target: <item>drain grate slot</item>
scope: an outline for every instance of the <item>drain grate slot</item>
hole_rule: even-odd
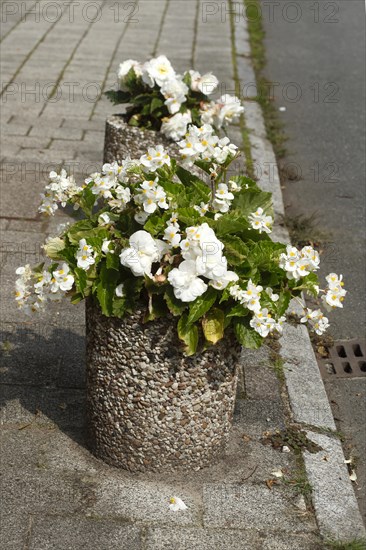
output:
[[[329,356],[326,358],[318,358],[318,362],[321,373],[323,377],[328,379],[333,378],[349,378],[362,377],[366,376],[366,340],[343,340],[335,342],[333,347],[329,349]]]

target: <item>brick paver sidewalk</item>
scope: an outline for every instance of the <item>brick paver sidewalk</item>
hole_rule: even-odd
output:
[[[2,450],[2,527],[3,547],[9,549],[159,549],[309,549],[321,548],[315,518],[298,489],[303,482],[302,466],[292,453],[282,453],[260,443],[264,431],[284,427],[289,417],[279,383],[271,366],[270,349],[246,357],[236,417],[228,457],[214,468],[186,476],[134,475],[108,467],[94,458],[85,447],[83,436],[84,378],[84,312],[82,306],[59,305],[37,319],[25,320],[17,311],[11,294],[16,266],[41,261],[44,237],[69,218],[61,213],[49,222],[36,215],[40,195],[50,169],[67,164],[77,177],[101,168],[105,117],[118,110],[99,94],[114,84],[117,64],[127,58],[143,59],[152,54],[165,53],[180,71],[193,66],[201,71],[212,70],[223,84],[222,92],[234,93],[236,85],[253,81],[244,19],[237,20],[235,37],[228,11],[231,3],[188,0],[142,0],[138,2],[118,2],[114,0],[38,2],[2,2],[1,66],[2,70],[1,99],[2,168],[1,195],[2,261],[1,265],[2,319]],[[168,510],[168,498],[175,493],[188,504],[187,512],[174,514]],[[289,483],[280,482],[271,489],[266,483],[281,466]],[[232,136],[241,145],[240,128],[233,129]]]

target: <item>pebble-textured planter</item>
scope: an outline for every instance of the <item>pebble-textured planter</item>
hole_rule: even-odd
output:
[[[178,148],[175,143],[167,139],[164,135],[159,132],[141,129],[137,127],[129,126],[125,121],[124,115],[113,115],[108,118],[106,122],[104,156],[104,162],[109,163],[115,161],[120,162],[129,156],[132,158],[138,158],[147,152],[147,147],[155,147],[161,144],[170,155],[177,155]]]
[[[132,315],[122,319],[104,317],[90,299],[87,304],[87,412],[89,440],[94,453],[109,464],[134,471],[152,471],[164,468],[174,469],[181,468],[198,469],[213,463],[224,453],[232,421],[237,382],[240,347],[233,338],[229,337],[207,350],[190,357],[184,356],[176,331],[177,318],[169,316],[143,325],[143,305]]]

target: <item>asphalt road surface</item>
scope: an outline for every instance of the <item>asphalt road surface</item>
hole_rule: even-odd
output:
[[[365,248],[365,2],[361,0],[319,1],[304,0],[267,2],[262,0],[262,15],[266,36],[267,67],[264,74],[273,84],[275,104],[283,121],[288,139],[286,157],[280,162],[297,176],[297,181],[284,181],[284,191],[286,214],[293,216],[317,214],[319,230],[327,234],[330,242],[322,255],[322,275],[332,272],[342,273],[348,293],[343,309],[329,315],[332,324],[331,333],[335,340],[365,337],[366,315],[365,297],[366,289]],[[346,380],[338,379],[324,381],[338,427],[345,435],[344,449],[347,459],[351,454],[359,457],[357,469],[358,479],[355,489],[361,510],[365,516],[365,458],[366,454],[365,431],[366,413],[365,409],[366,377]]]
[[[348,293],[343,310],[328,315],[333,322],[332,333],[335,339],[364,338],[366,323],[365,299],[366,289],[365,240],[365,6],[364,0],[350,0],[313,2],[309,0],[291,2],[283,0],[272,2],[271,11],[267,0],[262,1],[262,16],[266,32],[267,76],[274,84],[275,106],[287,108],[278,112],[285,125],[288,154],[283,162],[301,179],[285,183],[284,195],[287,211],[290,216],[317,214],[318,228],[325,233],[330,241],[322,257],[322,275],[333,271],[343,274]]]

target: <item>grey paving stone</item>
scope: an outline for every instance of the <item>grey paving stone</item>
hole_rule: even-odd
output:
[[[32,550],[62,550],[67,548],[71,549],[100,550],[119,550],[123,549],[136,550],[142,550],[142,537],[140,529],[132,525],[110,521],[90,518],[86,519],[74,517],[72,518],[48,516],[41,518],[37,518],[32,527],[32,534],[29,547]]]
[[[29,536],[29,531],[31,516],[24,511],[20,512],[15,507],[12,509],[6,509],[4,506],[2,507],[0,524],[1,528],[1,534],[0,541],[7,550],[18,550],[25,547]]]
[[[45,128],[44,125],[35,125],[32,129],[29,135],[32,137],[35,136],[44,136],[46,135],[51,138],[72,141],[77,140],[81,140],[83,136],[83,130],[72,128],[55,128],[51,126]]]
[[[263,346],[257,350],[243,350],[242,357],[242,361],[244,370],[245,382],[245,390],[247,398],[252,399],[266,399],[272,401],[280,401],[281,399],[279,388],[278,379],[275,373],[270,357],[270,351],[267,346]]]
[[[3,124],[0,129],[2,137],[3,136],[26,136],[30,130],[31,126],[27,124],[15,124],[9,123],[11,124]]]
[[[7,351],[3,353],[1,369],[3,383],[22,385],[56,385],[60,387],[83,388],[85,383],[85,370],[84,366],[85,358],[85,337],[84,324],[70,324],[61,322],[57,325],[45,324],[43,318],[37,318],[30,324],[26,322],[17,324],[13,323],[1,322],[0,327],[0,340],[3,346]]]
[[[43,426],[47,425],[51,427],[57,425],[64,429],[68,429],[83,428],[85,423],[85,392],[82,390],[68,389],[40,388],[32,388],[31,390],[26,386],[3,386],[0,398],[2,405],[2,409],[0,413],[0,424],[6,427],[10,427],[16,425],[22,428],[29,425],[32,427],[33,423]]]
[[[194,529],[183,529],[179,528],[171,529],[165,529],[157,528],[148,530],[146,539],[148,550],[211,550],[224,550],[228,549],[233,550],[262,550],[261,538],[258,534],[239,530],[232,530],[228,529],[222,530]]]
[[[202,510],[201,497],[197,490],[186,487],[178,486],[168,480],[158,485],[153,481],[136,481],[122,474],[109,477],[102,480],[96,490],[96,502],[90,511],[100,517],[111,517],[133,522],[137,525],[145,524],[162,525],[198,526],[202,523],[200,519]],[[179,496],[186,504],[188,508],[180,513],[175,513],[169,509],[169,499],[173,496]]]
[[[263,434],[266,431],[272,431],[278,429],[283,429],[285,425],[285,418],[282,408],[282,404],[274,401],[246,399],[238,402],[236,407],[235,414],[236,419],[241,425],[246,426],[246,434],[255,436]]]
[[[366,533],[351,484],[347,468],[344,462],[344,457],[340,440],[312,432],[308,432],[308,437],[323,448],[323,451],[313,454],[305,452],[304,457],[307,474],[313,489],[313,500],[317,518],[321,531],[331,539],[342,541],[350,541],[356,538],[366,537]]]
[[[287,534],[285,535],[274,535],[265,539],[263,543],[262,550],[324,550],[324,544],[322,540],[319,536],[311,534],[300,536],[295,537],[291,535]]]
[[[248,483],[244,485],[232,484],[206,485],[203,491],[204,513],[203,519],[205,528],[229,528],[261,530],[265,527],[266,532],[286,531],[295,533],[316,530],[316,523],[310,514],[299,514],[299,511],[292,502],[293,496],[290,491],[277,488],[270,490],[264,485],[253,485]]]

